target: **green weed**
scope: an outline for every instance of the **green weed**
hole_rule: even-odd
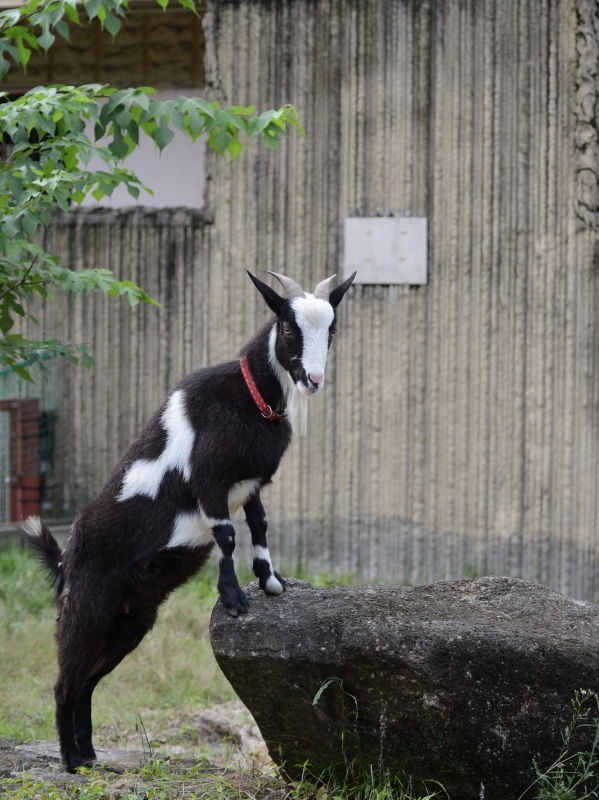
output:
[[[382,761],[376,766],[371,763],[365,763],[360,757],[359,737],[356,727],[359,711],[357,698],[344,688],[343,680],[338,677],[332,677],[323,681],[312,701],[312,705],[317,705],[324,692],[333,687],[340,692],[341,741],[342,763],[331,765],[319,771],[307,762],[302,767],[302,777],[295,787],[300,793],[296,800],[306,797],[305,793],[309,788],[317,800],[431,800],[439,795],[439,791],[435,790],[431,793],[426,789],[426,795],[415,793],[410,777],[406,781],[398,774],[392,774],[384,768]],[[357,751],[357,755],[350,757],[350,748]],[[433,784],[437,784],[444,793],[444,788],[434,780],[429,782]],[[382,728],[381,738],[385,735]]]
[[[572,701],[573,713],[571,721],[564,734],[562,746],[557,760],[543,773],[537,762],[533,762],[537,777],[530,789],[536,789],[535,800],[588,800],[599,797],[599,694],[588,690],[578,690]]]
[[[372,765],[361,764],[357,759],[347,765],[344,775],[337,766],[318,772],[314,770],[309,764],[305,764],[301,779],[293,785],[290,795],[290,800],[353,800],[430,800],[441,797],[441,791],[423,794],[415,792],[409,779],[405,781],[398,775],[388,773],[382,774]]]

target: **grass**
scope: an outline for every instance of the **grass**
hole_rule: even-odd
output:
[[[122,776],[94,777],[85,785],[76,785],[66,782],[48,782],[29,777],[6,780],[3,785],[7,798],[14,800],[118,800],[431,800],[440,796],[435,793],[422,796],[414,795],[410,789],[405,789],[396,781],[387,780],[381,785],[367,776],[363,782],[343,785],[339,781],[317,784],[305,779],[294,784],[286,784],[276,776],[260,774],[249,769],[225,772],[210,771],[201,765],[185,772],[172,770],[167,762],[151,761],[135,774],[126,774]]]
[[[137,716],[141,715],[146,726],[154,726],[159,717],[164,716],[167,725],[178,709],[235,700],[234,691],[217,666],[209,643],[208,628],[210,614],[217,597],[215,567],[210,566],[170,598],[161,610],[158,622],[139,647],[123,661],[115,671],[101,682],[94,695],[94,719],[97,744],[123,745],[134,734]],[[0,736],[28,739],[54,739],[53,700],[52,686],[56,678],[56,668],[53,635],[55,613],[48,584],[32,556],[25,550],[10,548],[0,552]]]
[[[180,740],[188,745],[185,752],[197,760],[192,768],[151,757],[141,770],[116,776],[95,769],[86,785],[56,781],[48,782],[26,775],[18,779],[0,779],[0,796],[20,800],[59,800],[279,800],[429,800],[447,797],[442,788],[433,785],[423,797],[395,776],[378,774],[377,769],[349,762],[344,774],[337,769],[317,774],[306,764],[302,779],[291,786],[271,771],[266,772],[248,764],[244,769],[218,769],[208,763],[204,746],[199,742],[193,714],[204,706],[235,702],[236,694],[217,666],[209,643],[208,623],[217,595],[216,563],[212,563],[195,578],[174,594],[163,607],[157,624],[144,641],[96,690],[94,707],[95,739],[98,745],[142,750],[143,742],[138,723],[140,716],[156,750],[156,735],[167,730],[170,743]],[[56,675],[53,635],[55,613],[49,586],[31,553],[19,548],[0,550],[0,736],[28,740],[55,738],[52,688]],[[599,797],[599,698],[595,693],[580,691],[573,701],[573,719],[565,735],[561,754],[545,774],[535,765],[537,778],[521,800],[582,800]],[[333,577],[323,574],[313,577],[299,575],[317,587],[354,582],[354,576]],[[238,575],[242,583],[251,578],[248,572]]]

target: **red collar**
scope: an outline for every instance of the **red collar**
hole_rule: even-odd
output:
[[[279,421],[288,417],[288,413],[286,410],[280,414],[273,410],[271,406],[265,402],[258,389],[252,377],[246,357],[244,356],[240,358],[241,370],[247,386],[256,405],[264,418],[270,421]]]

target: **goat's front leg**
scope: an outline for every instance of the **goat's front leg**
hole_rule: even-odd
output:
[[[239,584],[235,573],[233,555],[235,548],[235,531],[228,515],[228,509],[219,518],[209,516],[203,503],[201,503],[202,515],[205,524],[212,529],[212,533],[220,551],[218,589],[221,600],[226,610],[230,615],[234,616],[248,611],[248,604],[247,599]]]
[[[251,532],[253,551],[253,572],[259,580],[259,586],[265,593],[273,595],[281,594],[285,589],[285,583],[278,573],[274,570],[271,561],[266,538],[267,526],[264,509],[258,493],[250,496],[244,505],[246,520]]]

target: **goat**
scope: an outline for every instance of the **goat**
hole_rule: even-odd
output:
[[[272,272],[288,293],[286,299],[248,272],[252,281],[276,316],[243,347],[240,359],[197,370],[183,378],[122,457],[95,498],[82,509],[75,520],[64,552],[39,517],[30,517],[22,524],[24,539],[34,549],[53,580],[57,612],[55,633],[59,673],[54,689],[61,754],[68,773],[96,759],[92,739],[92,694],[98,682],[115,668],[155,624],[159,607],[169,594],[201,569],[216,542],[220,551],[218,589],[222,605],[233,617],[248,610],[247,600],[234,571],[235,532],[229,517],[242,505],[253,544],[253,570],[264,593],[279,596],[286,584],[272,566],[266,538],[267,523],[259,492],[269,484],[291,440],[293,427],[305,428],[307,397],[322,389],[328,351],[335,331],[336,309],[357,273],[330,291],[331,276],[317,285],[314,295],[305,293],[294,280]]]

